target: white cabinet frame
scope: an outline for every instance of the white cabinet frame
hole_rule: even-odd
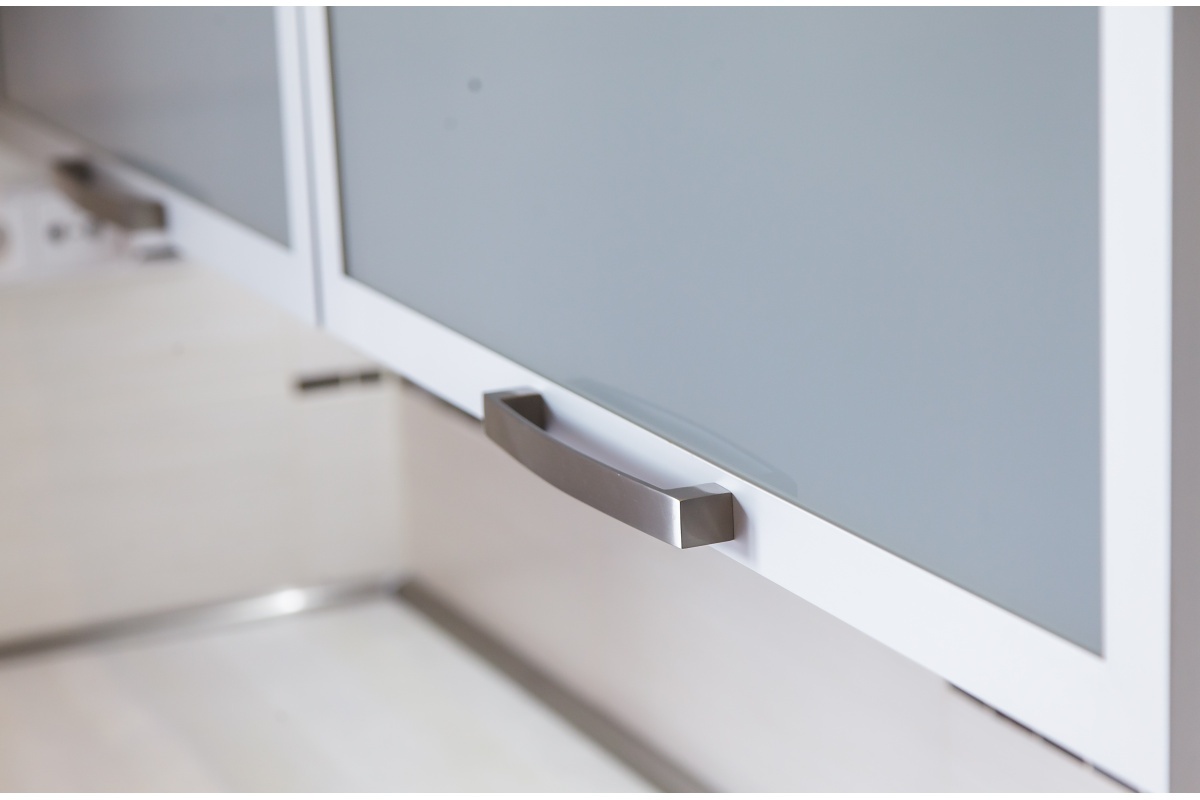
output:
[[[1186,632],[1199,615],[1172,615],[1172,330],[1173,12],[1168,8],[1110,8],[1101,10],[1102,481],[1103,655],[1098,656],[754,486],[348,277],[344,271],[327,17],[324,9],[305,9],[303,22],[311,100],[316,219],[326,324],[331,330],[461,409],[479,418],[483,393],[527,385],[543,393],[559,419],[558,433],[583,447],[602,441],[609,460],[616,451],[627,468],[671,486],[715,482],[734,492],[739,508],[736,540],[717,549],[894,649],[1138,789],[1158,790],[1196,784],[1183,755],[1172,760],[1171,745],[1188,740],[1197,716],[1182,707],[1184,687],[1178,679],[1172,716],[1172,622],[1176,629],[1176,658],[1200,636]],[[1194,520],[1176,520],[1175,547],[1197,549]]]
[[[309,322],[319,322],[314,256],[308,147],[300,30],[300,9],[279,7],[275,11],[276,49],[280,87],[285,181],[290,245],[283,245],[81,139],[57,129],[9,102],[0,107],[0,137],[35,157],[48,162],[60,157],[84,157],[132,190],[165,204],[170,241],[192,260],[220,269],[281,307]]]

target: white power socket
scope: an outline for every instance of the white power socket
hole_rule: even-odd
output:
[[[21,278],[60,273],[102,264],[116,258],[127,251],[128,236],[113,226],[99,223],[81,210],[51,185],[25,185],[13,190],[0,184],[0,278]]]
[[[53,186],[48,170],[3,147],[0,151],[0,281],[18,280],[87,269],[109,262],[127,253],[129,249],[129,235],[113,226],[99,222],[83,211]]]

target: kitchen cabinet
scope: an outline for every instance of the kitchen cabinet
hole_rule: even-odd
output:
[[[1100,600],[1099,45],[1095,10],[529,10],[343,10],[329,16],[348,276],[759,486],[1091,650],[1102,652]]]
[[[241,8],[142,8],[9,8],[0,13],[0,49],[3,53],[5,108],[0,136],[43,159],[81,158],[126,194],[151,198],[163,205],[172,244],[190,257],[219,268],[304,320],[317,320],[297,21],[295,9]]]
[[[1196,252],[1188,220],[1197,210],[1197,13],[1155,9],[341,9],[274,12],[288,228],[283,242],[244,220],[222,225],[286,255],[269,269],[238,250],[241,277],[474,417],[485,417],[484,395],[515,390],[542,397],[521,428],[547,451],[617,476],[612,485],[727,492],[730,540],[710,545],[1131,785],[1147,789],[1200,787],[1200,637],[1196,632],[1200,451]],[[112,163],[133,185],[158,187],[182,209],[202,206],[178,188]],[[4,130],[22,132],[20,110],[44,95],[12,96]],[[183,247],[206,247],[179,211],[171,227]],[[592,500],[621,514],[623,495]],[[86,139],[84,120],[58,120]],[[118,140],[97,143],[130,160]]]
[[[1192,303],[1194,246],[1174,220],[1187,213],[1194,86],[1185,68],[1197,43],[1191,13],[1148,9],[702,9],[336,10],[306,15],[324,311],[329,327],[469,414],[485,417],[484,395],[514,389],[544,398],[544,436],[653,487],[714,485],[732,493],[734,538],[713,547],[839,617],[1120,779],[1143,789],[1194,786],[1191,583],[1196,515],[1186,499],[1193,466],[1190,323],[1171,308]]]

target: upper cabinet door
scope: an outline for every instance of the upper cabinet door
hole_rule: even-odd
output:
[[[166,204],[168,235],[188,256],[227,270],[307,320],[315,317],[314,273],[311,246],[296,11],[261,8],[9,8],[0,13],[0,51],[3,57],[5,132],[47,156],[86,155],[97,167]]]
[[[407,9],[334,9],[330,27],[347,272],[350,277],[722,467],[1098,654],[1103,650],[1100,586],[1099,35],[1096,9]]]
[[[319,230],[328,325],[429,389],[477,416],[485,393],[531,387],[546,399],[546,434],[657,487],[716,484],[734,494],[735,539],[715,547],[888,644],[1138,787],[1167,787],[1169,490],[1170,248],[1172,18],[1168,11],[1074,9],[336,9],[307,16]]]

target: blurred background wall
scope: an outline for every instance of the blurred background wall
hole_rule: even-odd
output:
[[[32,280],[0,286],[0,640],[294,586],[399,574],[404,564],[400,524],[397,384],[391,381],[331,392],[297,392],[297,377],[368,364],[359,354],[206,268],[169,263],[100,267],[63,279]]]

